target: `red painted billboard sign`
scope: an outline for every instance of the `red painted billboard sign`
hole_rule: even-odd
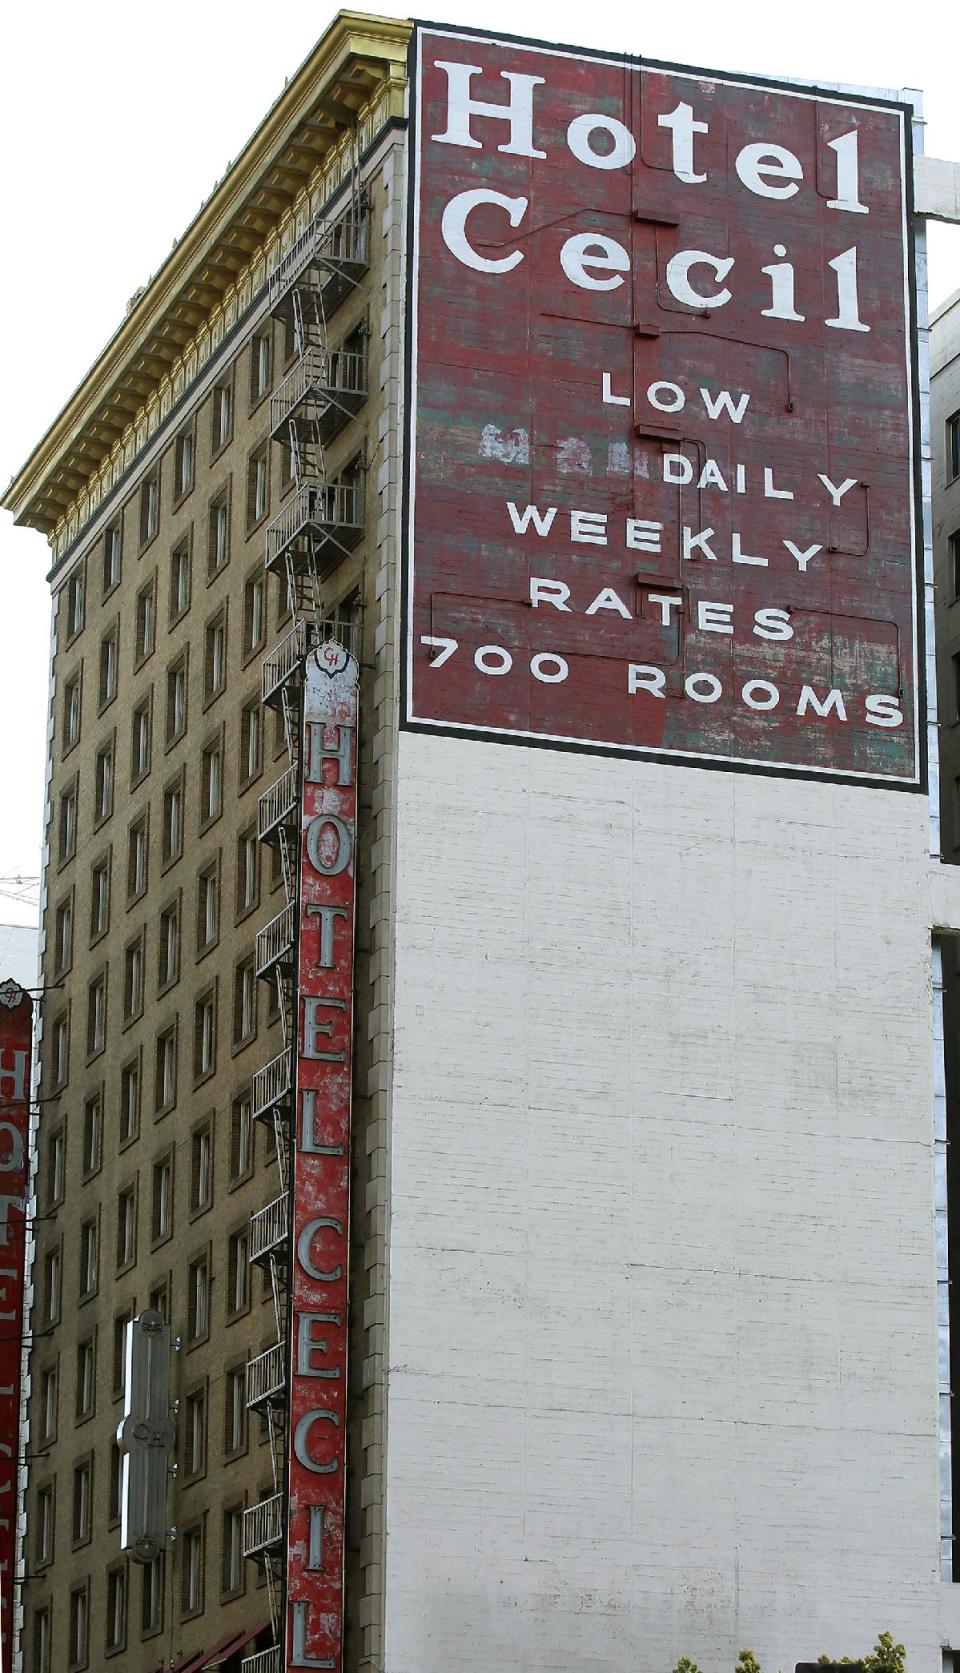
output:
[[[18,1476],[17,1462],[22,1371],[23,1305],[27,1224],[29,1121],[32,1051],[32,998],[18,983],[9,979],[0,984],[0,1671],[10,1673],[13,1657],[15,1595],[13,1585],[16,1557]]]
[[[911,293],[906,182],[911,162],[908,106],[425,28],[417,33],[406,606],[405,723],[411,727],[902,785],[921,783]]]
[[[303,702],[296,1117],[292,1177],[291,1254],[291,1350],[286,1665],[291,1668],[342,1669],[350,1139],[352,1067],[358,664],[340,645],[328,642],[307,658]]]

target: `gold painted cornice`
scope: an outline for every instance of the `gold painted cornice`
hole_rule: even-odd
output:
[[[6,490],[1,503],[22,523],[51,534],[139,416],[261,248],[302,199],[311,180],[382,82],[403,86],[411,24],[407,21],[342,10],[276,101],[237,159],[136,301],[90,371]]]

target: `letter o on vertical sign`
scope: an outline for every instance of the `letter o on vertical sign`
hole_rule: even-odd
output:
[[[337,815],[330,813],[322,813],[309,822],[306,839],[307,852],[311,863],[317,872],[328,877],[337,875],[347,869],[352,856],[353,839],[351,828]],[[337,846],[335,858],[331,861],[324,854],[322,843],[322,834],[329,827],[337,833]]]

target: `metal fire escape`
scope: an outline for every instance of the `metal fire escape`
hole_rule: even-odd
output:
[[[300,687],[305,656],[317,644],[333,637],[359,655],[358,612],[323,617],[321,585],[363,535],[363,476],[361,467],[330,476],[324,451],[367,399],[367,352],[362,328],[340,346],[330,347],[327,322],[365,276],[369,265],[367,207],[357,188],[347,209],[335,219],[314,222],[283,258],[268,280],[269,311],[291,331],[297,359],[270,401],[270,436],[288,449],[296,491],[266,530],[266,569],[284,585],[293,622],[287,636],[263,659],[261,703],[281,713],[288,764],[259,801],[258,838],[279,853],[285,904],[256,937],[256,975],[277,986],[283,1050],[253,1076],[252,1117],[270,1127],[275,1142],[277,1196],[251,1218],[249,1259],[267,1275],[273,1300],[276,1340],[247,1365],[246,1405],[266,1423],[270,1441],[273,1493],[244,1512],[243,1554],[262,1565],[267,1581],[274,1646],[243,1660],[243,1673],[281,1673],[283,1585],[286,1531],[285,1480],[289,1358],[286,1339],[289,1266],[290,1177],[294,1119],[297,998]]]

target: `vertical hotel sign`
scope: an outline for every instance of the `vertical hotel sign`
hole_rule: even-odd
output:
[[[32,998],[16,981],[8,980],[0,984],[0,1671],[9,1673],[12,1668],[15,1598],[13,1583],[16,1557],[18,1468],[17,1464],[22,1366],[23,1310],[27,1221],[29,1114],[32,1050]]]
[[[411,384],[406,549],[405,726],[415,729],[915,788],[922,782],[918,640],[914,377],[908,192],[912,111],[907,104],[422,26],[414,39],[415,136],[411,228]]]
[[[350,1142],[352,1071],[358,664],[338,643],[328,642],[307,657],[303,691],[302,782],[296,1122],[292,1175],[291,1258],[291,1367],[289,1421],[286,1664],[288,1668],[342,1669]]]

